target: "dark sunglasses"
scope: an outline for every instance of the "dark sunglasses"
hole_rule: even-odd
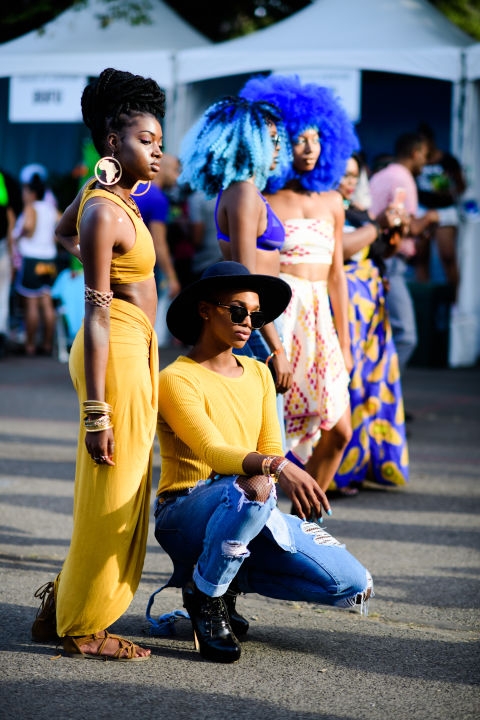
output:
[[[215,301],[213,304],[219,307],[225,308],[229,311],[232,324],[242,324],[248,315],[250,318],[252,329],[261,329],[265,324],[265,317],[263,311],[254,311],[250,313],[247,311],[245,307],[237,305],[225,305]]]
[[[276,136],[271,136],[271,139],[275,149],[278,149],[280,146],[281,142],[280,138],[278,134],[274,135]]]

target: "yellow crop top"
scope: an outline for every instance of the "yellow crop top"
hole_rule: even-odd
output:
[[[106,198],[121,207],[131,219],[135,229],[136,239],[134,246],[126,253],[112,259],[110,274],[110,284],[124,284],[143,281],[154,277],[154,269],[156,258],[152,237],[143,220],[137,216],[119,196],[106,190],[92,188],[94,180],[85,188],[81,201],[77,218],[77,230],[80,236],[79,228],[80,222],[86,201],[94,197]]]
[[[159,385],[158,436],[161,454],[161,475],[157,494],[164,491],[175,491],[193,487],[199,480],[207,478],[212,470],[225,475],[244,474],[242,463],[248,453],[255,451],[268,455],[283,455],[279,422],[276,407],[276,392],[270,371],[265,364],[245,356],[237,356],[237,360],[244,368],[242,376],[234,378],[226,377],[209,369],[185,356],[180,356],[159,373]]]
[[[285,240],[280,252],[280,260],[282,265],[290,265],[303,263],[331,265],[335,242],[334,235],[334,226],[332,221],[312,218],[287,219],[284,223],[285,231]]]

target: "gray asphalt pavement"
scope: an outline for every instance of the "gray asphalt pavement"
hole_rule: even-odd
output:
[[[411,483],[400,490],[365,489],[356,497],[332,501],[333,515],[326,525],[372,571],[377,589],[368,616],[301,603],[275,601],[254,595],[240,598],[237,606],[252,624],[239,663],[221,666],[203,661],[194,650],[190,624],[180,620],[174,638],[157,639],[149,636],[145,613],[148,595],[167,580],[172,564],[156,543],[151,525],[142,581],[131,607],[112,629],[152,648],[152,659],[146,663],[106,663],[71,660],[53,645],[38,645],[30,641],[30,628],[38,606],[32,592],[59,571],[68,546],[70,534],[78,409],[67,366],[52,358],[9,356],[0,361],[0,717],[25,719],[130,718],[297,720],[476,720],[480,715],[479,577],[480,571],[480,369],[408,369],[403,382],[406,407],[415,417],[409,428]],[[180,591],[172,589],[160,593],[153,609],[156,615],[181,606]],[[161,350],[161,363],[166,364],[177,353]],[[156,444],[154,486],[159,476],[159,456]],[[279,498],[282,509],[288,510],[286,498]]]

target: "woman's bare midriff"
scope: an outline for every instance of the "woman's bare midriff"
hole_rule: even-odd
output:
[[[155,323],[157,308],[157,292],[155,278],[150,278],[140,282],[124,284],[112,284],[111,288],[114,294],[114,297],[130,303],[141,309],[145,313],[153,326]]]
[[[262,250],[257,248],[255,252],[255,269],[249,268],[251,272],[278,277],[280,269],[280,254],[278,250],[270,250],[272,251]],[[219,239],[219,246],[224,260],[233,260],[231,243]]]
[[[280,271],[280,254],[278,250],[266,251],[257,249],[256,254],[256,266],[255,273],[260,274],[269,275],[277,277]]]
[[[323,281],[327,281],[331,267],[331,264],[321,264],[300,263],[296,264],[280,264],[280,272],[311,281],[312,282]]]

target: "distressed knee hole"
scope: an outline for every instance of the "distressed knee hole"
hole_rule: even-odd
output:
[[[233,540],[227,540],[222,542],[222,553],[224,557],[229,557],[233,558],[240,557],[248,557],[250,553],[249,552],[247,546],[239,541]]]
[[[300,525],[302,532],[311,537],[314,543],[318,545],[343,547],[341,546],[343,545],[325,530],[315,523],[308,522],[304,522]]]
[[[369,616],[369,600],[375,596],[373,581],[370,571],[366,570],[366,585],[365,589],[349,597],[344,598],[340,603],[336,603],[338,606],[358,610],[361,615]]]
[[[274,487],[273,479],[270,477],[262,475],[257,475],[253,476],[239,476],[236,481],[237,486],[245,495],[248,500],[264,503],[268,500]]]

